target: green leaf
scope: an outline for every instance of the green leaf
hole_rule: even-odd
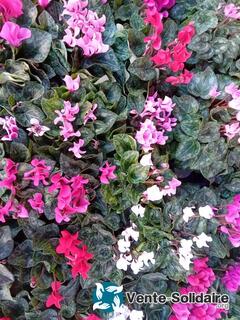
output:
[[[137,149],[137,145],[136,141],[132,136],[125,134],[118,134],[113,136],[113,143],[116,151],[119,156],[121,157],[124,153],[124,152],[132,150],[136,151]]]
[[[198,136],[198,140],[203,143],[206,143],[214,141],[218,141],[220,137],[220,125],[216,121],[214,122],[210,122],[206,123],[202,129],[200,131]]]
[[[185,141],[181,141],[176,151],[176,159],[181,161],[185,161],[191,159],[195,157],[199,154],[200,150],[200,143],[197,141],[193,139],[190,139],[186,137],[187,138],[183,140]]]
[[[208,67],[202,72],[195,73],[192,80],[188,86],[188,91],[192,94],[197,97],[201,97],[203,99],[209,99],[210,97],[209,93],[211,89],[212,88],[218,85],[217,78],[215,74],[211,68],[209,67]]]
[[[47,57],[50,51],[51,46],[52,42],[52,37],[50,33],[37,29],[31,28],[31,30],[32,36],[24,42],[20,51],[21,56],[25,58],[30,60],[35,63],[42,63]]]
[[[200,130],[201,122],[198,115],[186,115],[182,121],[180,122],[180,126],[183,132],[187,135],[191,137],[197,138],[195,137],[197,137]]]
[[[4,226],[0,227],[0,245],[1,249],[0,254],[0,260],[2,260],[6,258],[12,253],[14,246],[14,242],[11,235],[11,231],[9,226]]]
[[[193,17],[194,24],[198,35],[202,34],[210,29],[216,28],[218,24],[218,19],[216,11],[208,10],[201,10],[203,11],[198,11]]]
[[[138,163],[139,153],[138,151],[127,151],[122,155],[121,162],[122,170],[126,172],[132,164],[134,164]]]
[[[141,57],[145,51],[146,45],[143,40],[144,36],[144,35],[142,32],[131,29],[129,29],[128,34],[128,38],[130,47],[133,52],[137,57]]]
[[[10,148],[10,153],[11,159],[15,161],[16,162],[22,162],[29,161],[31,156],[29,149],[24,144],[12,141]]]
[[[156,72],[153,66],[153,64],[149,59],[149,57],[145,56],[146,57],[137,58],[130,66],[128,70],[129,70],[129,72],[135,75],[139,78],[144,81],[148,81],[153,80],[156,76]]]
[[[137,184],[145,182],[148,176],[149,168],[148,166],[143,166],[140,164],[133,164],[129,167],[128,172],[128,180],[130,183]]]
[[[192,114],[197,113],[197,112],[199,109],[199,104],[197,100],[191,96],[189,95],[182,95],[179,97],[175,96],[173,97],[173,101],[174,101],[179,109],[184,113]]]
[[[33,104],[32,103],[24,102],[16,108],[15,115],[17,122],[21,124],[21,126],[26,127],[30,127],[31,125],[30,121],[32,120],[30,119],[35,119],[39,120],[40,124],[44,119],[44,115],[40,108]]]

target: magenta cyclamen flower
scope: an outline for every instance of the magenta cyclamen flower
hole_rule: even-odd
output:
[[[228,290],[230,292],[236,292],[240,290],[240,263],[235,263],[235,264],[228,267],[224,276],[222,279],[222,281],[225,286]]]
[[[115,176],[114,172],[116,168],[116,166],[109,166],[111,165],[107,162],[106,161],[105,165],[106,166],[99,169],[101,172],[100,180],[102,184],[108,184],[110,183],[109,180],[113,180],[116,179],[116,174]]]
[[[22,0],[16,0],[12,1],[8,0],[0,0],[0,12],[2,13],[4,20],[5,21],[6,21],[12,18],[16,18],[23,14],[23,10],[22,12],[23,7]]]
[[[77,91],[79,89],[80,85],[80,78],[78,75],[77,78],[74,79],[73,80],[71,76],[67,75],[66,75],[64,79],[63,79],[66,85],[67,89],[71,92]]]
[[[33,166],[33,169],[29,171],[24,173],[24,179],[27,180],[32,180],[34,185],[34,186],[38,186],[41,182],[42,183],[45,185],[49,184],[48,183],[46,180],[49,176],[51,168],[51,167],[46,165],[45,162],[45,160],[41,160],[35,159],[31,161],[31,165]]]
[[[13,117],[6,116],[5,118],[0,118],[0,126],[2,126],[2,130],[3,128],[6,132],[6,133],[1,139],[1,140],[6,141],[11,141],[17,138],[18,138],[18,132],[19,130],[16,123],[16,119]]]
[[[0,37],[4,39],[13,47],[19,47],[22,43],[22,41],[27,39],[31,37],[31,32],[30,30],[26,28],[22,28],[16,24],[8,21],[9,22],[5,22],[0,33]]]
[[[42,195],[41,193],[37,193],[33,195],[33,198],[28,200],[29,204],[31,205],[32,209],[36,210],[39,214],[43,213],[44,202],[43,201]]]
[[[220,227],[221,231],[229,236],[229,240],[235,248],[236,247],[240,247],[240,195],[236,195],[231,203],[226,206],[227,212],[225,216],[225,221],[226,219],[227,226],[224,225]]]
[[[38,3],[41,7],[46,8],[49,4],[51,1],[52,0],[38,0]]]

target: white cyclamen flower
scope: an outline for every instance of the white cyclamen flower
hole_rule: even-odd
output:
[[[133,213],[137,216],[140,216],[142,218],[144,215],[145,209],[142,205],[141,207],[141,204],[140,204],[133,206],[131,209]]]
[[[132,256],[130,255],[126,256],[122,254],[121,254],[119,259],[116,264],[116,267],[120,270],[128,271],[127,270],[129,265],[131,264],[130,261],[132,261]]]
[[[142,311],[132,310],[130,314],[130,320],[143,320],[144,316],[144,313]]]
[[[212,241],[212,237],[208,236],[203,232],[202,231],[201,235],[198,236],[193,238],[193,241],[196,242],[197,247],[200,248],[205,247],[209,247],[207,243],[207,242],[211,242]]]
[[[150,187],[144,192],[144,196],[146,196],[147,200],[152,201],[157,201],[162,199],[163,195],[163,194],[159,187],[155,185],[151,187]]]
[[[199,207],[199,214],[200,216],[205,218],[206,219],[211,219],[214,215],[213,209],[208,205],[207,205],[203,207]]]
[[[130,251],[130,247],[131,245],[130,241],[129,241],[125,239],[120,239],[118,242],[118,248],[121,253],[125,253],[129,251]]]
[[[191,217],[195,215],[192,209],[195,207],[185,207],[183,210],[183,220],[186,222],[188,222]]]
[[[149,166],[153,165],[151,158],[151,153],[150,153],[143,155],[143,156],[140,161],[140,164],[143,166]]]
[[[122,236],[124,236],[125,240],[128,241],[131,239],[136,240],[134,241],[138,241],[139,237],[139,232],[133,229],[134,226],[135,228],[135,224],[133,227],[130,227],[126,229],[126,230],[122,232]]]

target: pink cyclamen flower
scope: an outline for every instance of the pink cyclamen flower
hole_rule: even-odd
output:
[[[40,125],[40,124],[39,120],[35,119],[31,119],[30,122],[31,125],[33,125],[29,128],[26,129],[31,133],[33,133],[33,135],[39,137],[44,135],[44,133],[50,130],[48,127]]]
[[[0,320],[11,320],[11,318],[7,317],[1,317]]]
[[[240,19],[240,7],[237,7],[235,4],[231,3],[229,4],[224,7],[224,13],[225,17],[233,19]]]
[[[11,141],[17,138],[18,138],[18,131],[19,131],[18,127],[16,123],[16,119],[13,117],[6,116],[5,118],[0,118],[0,125],[6,132],[6,133],[1,139],[1,140],[6,141]]]
[[[105,167],[100,168],[101,173],[100,180],[102,184],[108,184],[110,183],[109,180],[113,180],[116,179],[116,174],[115,176],[114,172],[116,168],[116,166],[110,166],[110,165],[107,161],[105,164]]]
[[[235,263],[234,265],[230,265],[227,269],[225,274],[223,278],[222,277],[222,282],[225,286],[229,292],[235,292],[239,291],[240,287],[240,263]]]
[[[87,152],[82,150],[81,151],[81,147],[84,145],[84,141],[83,139],[79,139],[79,141],[78,142],[74,142],[74,143],[73,147],[69,148],[68,150],[73,152],[75,157],[77,158],[81,158],[83,153],[84,154]]]
[[[5,22],[12,18],[17,18],[23,14],[23,7],[22,0],[16,0],[12,1],[6,0],[0,0],[0,11],[2,14]]]
[[[8,216],[9,216],[10,209],[12,208],[12,201],[10,200],[8,200],[6,204],[4,206],[0,206],[0,222],[4,223],[6,222],[5,217]]]
[[[43,213],[43,209],[44,205],[43,198],[41,193],[37,193],[33,195],[33,198],[28,200],[28,201],[33,209],[37,211],[39,214],[42,213]]]
[[[176,194],[177,186],[178,188],[181,184],[181,180],[180,182],[179,180],[175,178],[171,178],[173,179],[167,183],[169,184],[163,188],[165,189],[162,190],[163,195],[170,195],[168,196],[174,195]]]
[[[239,135],[240,131],[239,121],[228,125],[224,125],[224,135],[229,138],[229,140],[233,139],[236,135]]]
[[[49,296],[46,302],[46,307],[49,308],[54,305],[56,308],[61,309],[61,304],[59,303],[63,300],[63,296],[60,294],[61,282],[57,281],[53,281],[51,285],[52,291],[52,292]]]
[[[80,78],[78,74],[77,78],[73,79],[72,78],[71,76],[67,75],[66,75],[64,79],[63,79],[66,85],[67,89],[71,92],[77,91],[79,89],[80,85]]]
[[[46,8],[49,4],[51,1],[52,0],[38,0],[38,3],[41,7]]]
[[[85,114],[83,123],[84,125],[90,120],[94,121],[98,118],[94,115],[94,112],[97,108],[98,107],[96,103],[94,104],[93,104],[91,109]]]
[[[225,88],[225,92],[231,95],[233,99],[238,99],[240,96],[240,90],[238,86],[234,83],[233,82],[231,83],[227,86]]]
[[[18,25],[12,22],[8,22],[5,22],[0,33],[0,37],[4,39],[13,47],[18,47],[21,45],[23,40],[25,40],[29,38],[31,38],[31,31],[27,28],[22,28]]]
[[[217,90],[217,85],[213,86],[209,92],[210,97],[215,98],[216,98],[222,93],[218,91]]]

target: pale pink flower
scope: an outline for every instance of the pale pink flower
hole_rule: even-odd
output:
[[[38,3],[41,7],[46,8],[49,4],[51,1],[52,0],[38,0]]]
[[[13,117],[6,116],[5,118],[0,118],[0,125],[6,132],[6,133],[1,139],[1,140],[6,141],[11,141],[17,138],[18,138],[18,132],[19,130],[16,123],[16,119]]]
[[[41,193],[37,193],[33,195],[33,198],[28,200],[28,201],[33,209],[37,211],[39,214],[42,213],[43,213],[44,202],[43,201],[42,195]]]
[[[62,126],[58,127],[60,128],[60,135],[64,137],[64,141],[67,141],[69,138],[74,137],[80,137],[81,134],[80,131],[76,131],[75,133],[73,126],[70,122],[65,121]]]
[[[147,152],[153,149],[152,145],[154,144],[158,144],[163,145],[165,144],[168,137],[163,135],[163,131],[158,131],[152,120],[146,119],[144,123],[141,123],[141,127],[139,131],[137,131],[136,135],[136,139],[138,143],[142,145],[142,149],[146,152]]]
[[[240,7],[237,7],[235,4],[231,3],[227,5],[226,5],[224,9],[224,14],[227,18],[236,19],[240,19]]]
[[[234,138],[234,137],[240,133],[240,127],[238,122],[234,122],[236,123],[229,124],[224,126],[224,131],[225,129],[224,135],[228,137],[229,139],[230,140]]]
[[[229,85],[225,87],[225,92],[231,95],[233,99],[236,99],[240,97],[240,90],[236,84],[234,83],[233,83],[229,84]]]
[[[103,15],[100,19],[97,14],[97,13],[87,8],[88,1],[69,0],[70,1],[64,1],[64,9],[62,15],[67,17],[66,21],[68,26],[65,31],[66,34],[63,39],[69,46],[73,47],[78,46],[82,49],[85,56],[91,56],[94,54],[103,53],[109,50],[109,45],[105,45],[103,42],[102,35],[105,29],[106,17]]]
[[[12,18],[17,18],[23,14],[23,5],[21,0],[12,0],[14,1],[6,0],[0,0],[0,12],[2,13],[4,20],[5,21],[6,21]]]
[[[81,147],[84,145],[84,141],[83,139],[79,139],[79,141],[78,142],[74,142],[73,145],[74,146],[68,149],[68,150],[73,152],[76,158],[81,158],[83,153],[84,154],[87,152],[82,150],[81,151]]]
[[[43,136],[45,132],[49,131],[50,129],[48,127],[40,125],[40,124],[39,120],[35,119],[31,119],[30,122],[31,125],[33,125],[29,128],[27,128],[28,131],[34,135],[38,137]]]
[[[71,76],[67,75],[66,75],[64,79],[63,79],[66,85],[67,89],[71,92],[77,91],[79,89],[80,85],[80,78],[78,74],[77,78],[73,79],[72,78]]]
[[[216,90],[218,89],[217,86],[217,85],[216,85],[212,87],[209,93],[210,97],[215,98],[216,98],[222,93]]]
[[[99,169],[101,172],[100,180],[102,184],[109,184],[109,180],[112,180],[116,179],[116,174],[115,176],[114,172],[116,168],[116,166],[111,166],[107,161],[105,164],[105,167],[102,167]]]
[[[58,124],[59,122],[70,121],[68,122],[73,122],[76,118],[76,116],[79,112],[79,106],[77,103],[76,105],[72,107],[71,103],[68,101],[64,101],[64,109],[60,110],[62,111],[57,110],[54,112],[58,114],[58,117],[54,119],[54,124]]]
[[[163,195],[167,195],[169,196],[174,195],[176,194],[177,186],[178,188],[181,184],[181,180],[180,182],[179,180],[175,178],[171,178],[173,179],[167,183],[169,184],[163,188],[165,189],[162,190]]]
[[[93,104],[92,108],[88,111],[84,117],[84,122],[83,120],[84,125],[90,120],[94,121],[98,118],[94,115],[94,112],[97,108],[98,107],[96,103],[94,104]]]
[[[13,47],[19,47],[22,43],[22,41],[27,39],[30,38],[31,38],[31,33],[30,29],[26,28],[22,28],[18,25],[12,22],[8,22],[10,21],[6,22],[5,22],[0,33],[0,37],[4,39]]]

